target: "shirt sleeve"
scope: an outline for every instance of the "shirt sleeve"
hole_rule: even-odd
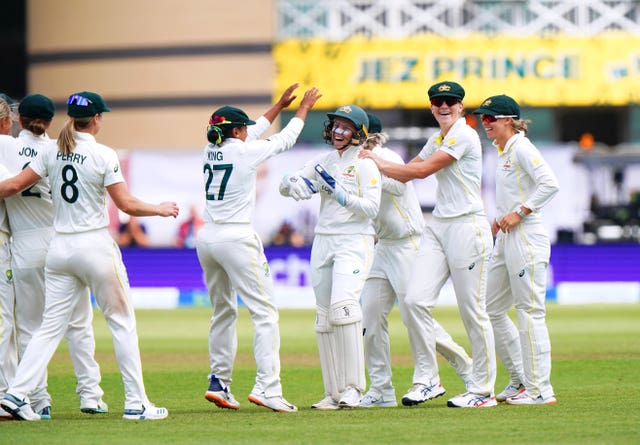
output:
[[[119,160],[115,151],[108,148],[106,152],[105,159],[105,165],[104,186],[107,187],[116,183],[125,182],[120,165]]]
[[[559,190],[559,184],[556,176],[542,156],[538,149],[530,143],[520,145],[516,151],[516,157],[517,161],[525,172],[532,178],[535,183],[535,188],[533,193],[529,196],[527,196],[523,205],[533,211],[538,211],[543,207],[556,195]]]
[[[406,189],[406,183],[397,180],[381,174],[382,190],[395,196],[402,196]],[[404,164],[404,162],[400,156],[389,149],[376,147],[373,151],[384,159],[399,164]]]
[[[371,219],[375,218],[379,211],[381,194],[381,175],[375,163],[370,159],[359,159],[357,172],[358,176],[358,193],[350,195],[346,208],[355,213]]]
[[[289,122],[280,132],[273,135],[269,138],[264,140],[255,140],[248,145],[248,150],[252,151],[252,164],[256,166],[273,156],[285,151],[293,147],[304,126],[304,121],[294,116]]]

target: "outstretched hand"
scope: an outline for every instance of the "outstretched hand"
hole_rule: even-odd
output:
[[[168,217],[170,216],[177,217],[179,213],[178,205],[174,202],[161,202],[158,206],[158,216]]]
[[[286,108],[298,97],[292,93],[298,88],[299,84],[296,82],[287,88],[283,93],[281,97],[278,102],[278,103],[282,108]]]
[[[300,107],[304,107],[308,109],[311,109],[322,95],[317,87],[313,87],[306,91],[301,101]]]

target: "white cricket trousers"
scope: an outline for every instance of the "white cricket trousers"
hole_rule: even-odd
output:
[[[46,258],[45,276],[46,280],[46,299],[42,323],[29,343],[8,392],[20,398],[28,396],[45,375],[47,366],[73,318],[73,312],[79,304],[84,305],[89,297],[85,290],[88,285],[112,333],[116,357],[123,379],[125,395],[124,409],[142,409],[143,404],[149,404],[144,388],[134,311],[130,298],[129,280],[118,247],[106,228],[92,231],[72,234],[56,233],[51,242]]]
[[[489,271],[487,295],[487,309],[493,326],[497,352],[513,383],[523,383],[531,397],[541,396],[546,399],[554,395],[550,381],[551,367],[551,345],[547,327],[545,302],[548,267],[550,255],[550,242],[547,234],[541,223],[524,221],[508,233],[498,232]],[[506,312],[515,305],[518,329]]]
[[[41,324],[45,305],[45,268],[46,256],[55,230],[51,228],[26,231],[14,232],[12,240],[14,285],[16,296],[16,314],[15,318],[19,352],[22,357],[30,340]],[[96,406],[104,393],[99,385],[100,381],[100,368],[94,358],[95,346],[92,323],[93,315],[88,289],[84,287],[80,292],[69,323],[65,335],[77,380],[76,392],[80,396],[81,406]],[[51,398],[47,391],[47,377],[45,373],[44,379],[29,396],[35,411],[51,405]]]
[[[410,272],[419,250],[420,234],[418,238],[410,237],[397,240],[380,239],[376,245],[373,264],[364,286],[361,298],[363,313],[365,360],[370,382],[370,391],[377,393],[385,400],[395,400],[395,392],[392,382],[392,375],[388,320],[388,316],[394,306],[396,298],[403,321],[406,317],[405,299]],[[433,322],[437,349],[454,368],[465,384],[471,380],[472,362],[465,350],[458,344],[434,318]]]
[[[216,376],[224,386],[231,386],[232,374],[237,348],[236,324],[238,315],[237,295],[241,298],[250,313],[254,327],[254,353],[257,369],[256,381],[252,392],[259,394],[263,393],[268,397],[283,395],[280,379],[280,360],[279,356],[280,340],[278,323],[279,315],[274,302],[273,281],[261,240],[250,224],[226,224],[206,223],[198,233],[196,244],[197,253],[205,278],[213,311],[210,324],[209,339],[209,353],[211,374]]]
[[[492,246],[492,237],[489,224],[484,215],[468,215],[455,218],[435,218],[427,224],[420,249],[411,272],[405,303],[405,322],[407,326],[415,365],[413,383],[432,385],[440,383],[436,354],[436,347],[432,309],[436,305],[439,294],[447,279],[451,277],[461,318],[470,342],[473,361],[472,381],[466,386],[469,392],[486,395],[493,394],[496,376],[496,354],[492,326],[486,311],[486,288],[487,274]]]
[[[10,236],[7,232],[0,231],[0,396],[4,396],[8,388],[9,382],[13,379],[17,365],[18,354],[14,326],[14,313],[15,297],[13,285],[11,265]]]

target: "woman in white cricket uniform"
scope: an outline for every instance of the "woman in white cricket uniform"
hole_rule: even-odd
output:
[[[323,134],[324,139],[332,144],[334,150],[317,156],[293,175],[286,175],[281,182],[280,194],[298,199],[308,199],[313,191],[321,191],[320,211],[311,253],[311,278],[316,300],[317,312],[315,323],[325,395],[322,400],[312,405],[313,409],[324,410],[358,407],[366,386],[362,332],[362,312],[359,299],[372,263],[375,230],[372,222],[380,207],[381,181],[380,173],[373,162],[357,158],[357,154],[366,138],[369,122],[365,111],[354,105],[344,105],[328,115]]]
[[[380,209],[374,221],[377,237],[372,268],[365,283],[361,297],[363,320],[365,359],[370,382],[370,388],[360,402],[360,407],[370,408],[374,406],[385,407],[397,406],[395,391],[392,381],[391,359],[388,326],[388,316],[392,309],[397,298],[401,315],[404,321],[405,313],[404,301],[410,272],[419,249],[424,226],[424,219],[420,205],[412,183],[404,183],[383,175]],[[472,362],[465,350],[457,344],[438,322],[434,318],[433,322],[436,341],[436,349],[454,368],[465,384],[471,380]],[[398,154],[383,146],[388,136],[382,132],[382,125],[377,116],[367,113],[369,118],[369,136],[363,145],[363,149],[372,151],[383,159],[400,164],[405,164]]]
[[[18,358],[14,318],[15,297],[13,285],[11,265],[10,230],[4,200],[0,200],[0,398],[4,396],[10,381],[14,376]],[[13,123],[10,105],[5,99],[5,95],[0,93],[0,138],[9,137]],[[0,407],[0,420],[11,419],[12,415]],[[0,164],[0,172],[8,174],[8,170]]]
[[[19,351],[23,355],[29,341],[41,323],[45,304],[45,260],[50,241],[54,234],[53,221],[53,206],[48,178],[42,178],[37,183],[23,191],[5,199],[12,233],[12,270],[16,296],[15,309],[16,316],[15,320]],[[84,296],[79,298],[65,335],[78,382],[76,391],[80,397],[81,411],[89,413],[107,413],[108,407],[101,399],[103,392],[100,386],[100,369],[94,358],[95,344],[92,325],[93,313],[87,288],[81,290]],[[0,163],[12,173],[0,178],[5,179],[18,173],[28,165],[51,141],[46,132],[55,113],[54,103],[48,98],[38,93],[24,97],[18,108],[21,131],[17,139],[0,138]],[[51,398],[47,391],[46,374],[45,378],[29,396],[34,411],[44,419],[50,419]]]
[[[497,397],[499,401],[514,405],[555,404],[556,400],[550,381],[551,365],[551,346],[546,321],[545,301],[548,267],[550,256],[550,240],[541,222],[540,210],[555,196],[559,189],[557,178],[538,150],[526,136],[529,121],[521,119],[520,107],[514,99],[504,94],[487,98],[473,114],[480,114],[485,131],[498,151],[498,167],[496,171],[496,196],[497,216],[491,227],[496,239],[489,271],[487,295],[487,309],[494,329],[497,352],[510,375],[510,382]],[[511,306],[515,306],[519,330],[506,313]]]
[[[254,355],[257,367],[255,384],[248,398],[250,402],[281,412],[295,412],[298,408],[283,398],[280,375],[278,311],[274,303],[273,281],[262,243],[252,225],[252,220],[256,196],[256,179],[258,167],[266,160],[293,147],[304,125],[307,113],[321,96],[317,88],[307,89],[295,115],[281,131],[265,140],[259,139],[282,110],[290,105],[296,97],[292,94],[299,84],[293,84],[285,91],[278,102],[256,121],[250,120],[244,111],[234,107],[226,106],[216,110],[210,118],[207,138],[210,143],[204,149],[203,171],[205,199],[204,224],[197,236],[196,246],[198,258],[203,269],[213,311],[209,330],[210,385],[204,397],[219,407],[237,410],[240,406],[230,391],[233,367],[237,350],[236,324],[238,313],[237,295],[241,298],[251,314],[254,326]]]
[[[108,230],[109,220],[105,203],[107,191],[120,211],[137,216],[177,216],[178,208],[174,202],[164,202],[156,205],[141,201],[130,194],[124,180],[116,153],[110,148],[96,142],[95,137],[102,125],[102,113],[110,110],[98,94],[85,91],[71,95],[67,103],[69,119],[62,130],[56,144],[50,144],[18,175],[0,183],[0,197],[7,197],[32,185],[47,175],[50,180],[54,210],[54,223],[55,233],[46,256],[46,301],[42,324],[31,339],[8,391],[0,404],[17,418],[24,420],[41,420],[26,400],[42,377],[50,360],[67,328],[79,298],[88,298],[87,294],[81,291],[88,286],[94,295],[112,333],[117,361],[123,378],[125,397],[123,418],[131,420],[153,420],[167,418],[168,410],[153,405],[146,396],[143,380],[134,311],[130,300],[128,279],[119,249]]]
[[[386,161],[369,151],[363,151],[361,155],[374,159],[383,174],[404,182],[435,174],[438,184],[433,220],[426,227],[420,251],[415,260],[405,300],[406,319],[415,366],[412,387],[402,399],[404,405],[415,405],[445,394],[445,389],[441,384],[437,366],[432,309],[445,282],[451,277],[460,314],[470,342],[473,361],[473,373],[466,392],[448,400],[447,405],[451,407],[488,407],[498,405],[493,394],[496,375],[495,347],[491,323],[486,311],[486,284],[488,264],[492,246],[491,230],[485,214],[481,194],[482,150],[478,135],[462,118],[464,90],[457,82],[445,81],[432,85],[428,90],[432,112],[440,127],[440,132],[430,137],[421,152],[407,164],[402,165]]]

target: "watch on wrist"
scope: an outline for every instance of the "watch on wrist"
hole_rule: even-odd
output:
[[[523,219],[528,215],[524,213],[521,208],[518,208],[515,213]]]

